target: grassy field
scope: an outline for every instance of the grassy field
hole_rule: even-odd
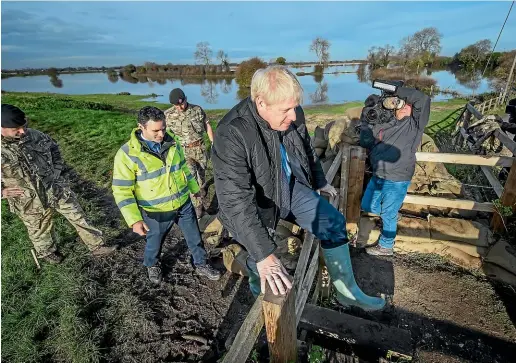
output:
[[[103,326],[91,318],[91,306],[102,297],[100,293],[101,288],[89,280],[90,257],[84,245],[75,242],[75,231],[60,217],[56,217],[58,244],[68,257],[61,266],[44,265],[42,271],[37,271],[30,253],[31,244],[21,221],[9,212],[7,203],[2,202],[2,293],[2,361],[21,363],[58,361],[63,362],[95,362],[103,360],[100,339]],[[89,95],[82,96],[27,93],[2,93],[2,102],[16,105],[25,111],[30,121],[30,126],[49,134],[58,142],[65,161],[79,176],[83,181],[109,193],[113,158],[118,149],[127,139],[132,128],[136,126],[135,110],[150,103],[142,100],[147,96]],[[429,132],[433,133],[449,125],[465,101],[455,100],[448,102],[433,102]],[[116,235],[127,226],[121,221],[112,225],[103,224],[103,212],[85,197],[78,195],[91,220],[99,224],[108,238]],[[306,115],[340,115],[346,108],[359,106],[358,101],[349,104],[312,107],[306,107]],[[215,124],[227,110],[207,110],[208,115]],[[166,104],[154,104],[163,109],[170,106]]]

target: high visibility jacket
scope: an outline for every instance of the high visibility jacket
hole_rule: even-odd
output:
[[[145,143],[139,139],[137,135],[138,129],[134,129],[131,134],[130,140],[119,149],[115,157],[114,164],[112,188],[115,200],[126,222],[130,226],[143,219],[139,208],[152,212],[166,212],[176,210],[188,201],[190,193],[195,194],[201,189],[189,171],[182,148],[177,137],[172,132],[167,131],[159,154],[151,151]]]

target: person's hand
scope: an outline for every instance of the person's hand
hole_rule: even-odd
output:
[[[320,195],[320,192],[324,192],[328,194],[332,197],[333,197],[337,196],[337,192],[335,188],[330,184],[326,184],[325,186],[318,190]]]
[[[1,192],[2,198],[8,198],[17,197],[23,195],[24,191],[23,189],[16,187],[9,187],[7,188],[3,188]]]
[[[274,295],[284,295],[292,288],[292,284],[288,277],[288,273],[283,266],[278,258],[273,254],[272,254],[263,260],[257,263],[257,268],[260,276],[261,282],[261,291],[265,294],[266,282],[268,282]]]
[[[133,232],[134,232],[140,235],[141,236],[146,236],[147,232],[150,230],[149,228],[143,220],[140,220],[132,225]]]

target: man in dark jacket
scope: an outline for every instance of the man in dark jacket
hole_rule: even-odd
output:
[[[424,130],[429,120],[431,98],[414,88],[398,87],[395,96],[387,100],[402,100],[394,103],[392,116],[388,122],[371,125],[366,118],[362,117],[360,141],[361,146],[369,149],[369,158],[373,171],[373,176],[369,182],[362,200],[362,210],[380,215],[383,223],[382,231],[377,245],[365,249],[368,254],[389,256],[393,255],[393,248],[397,228],[398,212],[402,205],[415,170],[416,161],[415,154],[421,141]],[[384,107],[391,108],[384,100]]]
[[[275,229],[280,218],[296,223],[320,239],[326,264],[338,292],[338,299],[342,304],[359,306],[368,310],[382,309],[385,304],[383,299],[365,295],[356,284],[351,266],[345,220],[342,214],[318,194],[316,190],[336,195],[336,190],[327,183],[319,161],[314,151],[306,128],[303,111],[299,105],[302,100],[302,89],[296,78],[286,67],[273,66],[257,71],[253,77],[251,87],[251,96],[238,104],[222,119],[217,128],[212,153],[216,191],[220,208],[219,217],[222,223],[249,252],[247,263],[250,275],[250,287],[255,297],[264,289],[267,281],[273,292],[283,294],[292,287],[287,272],[274,254],[276,247],[273,236]]]

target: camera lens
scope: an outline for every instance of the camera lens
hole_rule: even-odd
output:
[[[366,116],[369,121],[376,121],[378,117],[378,112],[374,108],[367,111]]]

